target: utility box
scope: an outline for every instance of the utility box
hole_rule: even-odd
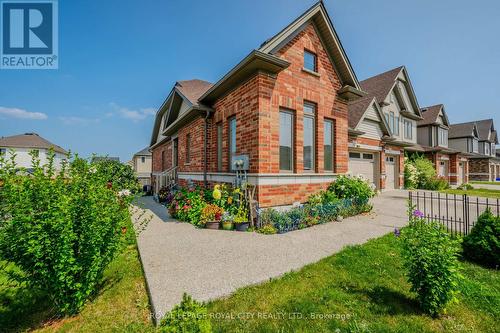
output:
[[[235,155],[237,156],[232,156],[231,162],[232,168],[233,170],[238,171],[248,171],[249,169],[249,156],[247,155]]]

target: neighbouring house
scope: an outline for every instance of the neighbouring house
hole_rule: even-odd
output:
[[[365,96],[321,0],[278,33],[252,52],[214,84],[200,80],[177,81],[157,112],[151,139],[152,161],[152,181],[154,190],[177,183],[183,185],[193,182],[205,185],[222,182],[231,183],[235,180],[237,170],[246,173],[248,183],[256,185],[256,197],[261,207],[287,205],[306,201],[309,195],[327,187],[335,177],[348,171],[348,103]],[[410,101],[407,108],[416,115],[407,119],[419,118],[419,108]],[[401,81],[396,74],[395,79],[405,87],[410,87],[402,68]],[[399,145],[393,156],[400,157]]]
[[[457,185],[468,182],[468,154],[449,147],[449,129],[450,123],[443,104],[421,108],[423,119],[417,122],[417,142],[425,156],[431,160],[435,166],[437,175],[446,179],[452,184]]]
[[[349,170],[354,174],[362,174],[368,178],[380,189],[400,189],[404,184],[404,151],[417,147],[417,131],[416,122],[422,119],[416,96],[412,87],[408,73],[405,67],[401,66],[360,82],[361,89],[369,94],[356,101],[349,103]]]
[[[451,148],[465,152],[471,153],[469,157],[469,179],[477,181],[492,181],[500,176],[500,159],[496,157],[496,145],[498,141],[497,133],[494,128],[492,119],[476,121],[450,125],[449,144]]]
[[[149,147],[147,147],[134,154],[132,160],[130,164],[135,172],[137,176],[139,182],[143,185],[151,185],[152,158],[152,154],[149,150]]]
[[[28,169],[28,170],[32,168],[32,157],[29,152],[34,151],[38,156],[42,165],[48,163],[48,154],[51,149],[54,153],[54,165],[55,169],[60,169],[62,161],[67,159],[68,152],[61,147],[52,143],[46,139],[40,136],[36,133],[26,133],[23,134],[5,137],[0,137],[0,155],[4,155],[4,158],[9,159],[10,157],[9,151],[13,151],[15,154],[15,162],[18,167],[22,167]]]

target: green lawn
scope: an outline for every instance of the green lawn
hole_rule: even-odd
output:
[[[484,189],[475,189],[464,191],[466,190],[451,189],[447,189],[449,190],[443,190],[439,192],[444,193],[445,193],[461,195],[466,194],[470,196],[484,197],[491,198],[500,198],[500,190]]]
[[[482,184],[495,185],[499,185],[500,187],[500,182],[496,181],[495,182],[491,181],[472,181],[469,183],[474,184]]]
[[[496,318],[500,318],[500,276],[498,271],[490,270],[468,263],[464,263],[464,280],[460,288],[459,303],[451,306],[447,314],[438,319],[432,319],[420,311],[403,273],[396,238],[391,234],[363,245],[348,248],[337,254],[278,279],[256,286],[240,289],[230,297],[210,302],[208,306],[215,332],[336,332],[337,328],[344,332],[495,332]],[[135,244],[130,243],[106,271],[103,288],[97,297],[86,305],[83,311],[75,317],[51,320],[51,311],[43,295],[35,295],[25,288],[5,285],[5,272],[0,272],[0,316],[0,331],[71,332],[155,332],[149,317],[149,306],[142,272]]]
[[[123,250],[106,270],[103,285],[98,295],[88,303],[80,314],[74,317],[59,319],[53,317],[53,313],[43,294],[34,294],[31,290],[8,282],[6,272],[0,270],[0,332],[16,332],[20,331],[51,332],[141,332],[155,331],[150,319],[149,303],[143,276],[142,268],[140,263],[133,233],[129,227]],[[9,266],[10,270],[14,267]]]
[[[498,271],[490,270],[468,263],[464,263],[464,280],[460,287],[459,303],[451,305],[447,314],[437,319],[433,319],[421,312],[404,276],[396,238],[391,234],[359,246],[350,247],[337,254],[282,277],[261,285],[241,289],[228,298],[210,302],[208,307],[212,317],[226,317],[213,321],[214,331],[219,332],[337,332],[383,332],[498,332],[497,320],[500,316],[500,275]]]

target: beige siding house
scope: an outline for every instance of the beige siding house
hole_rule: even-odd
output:
[[[152,159],[152,154],[149,150],[149,147],[147,147],[142,150],[136,153],[133,157],[131,163],[134,170],[135,171],[139,181],[143,185],[151,185]]]
[[[27,133],[23,134],[5,137],[0,137],[0,155],[3,155],[5,159],[10,159],[10,151],[15,152],[15,162],[18,167],[22,167],[28,169],[32,169],[32,159],[30,152],[35,151],[38,153],[38,157],[42,165],[48,163],[48,155],[51,148],[54,153],[54,166],[57,170],[61,168],[61,164],[63,160],[67,159],[68,152],[59,146],[56,145],[35,133]]]

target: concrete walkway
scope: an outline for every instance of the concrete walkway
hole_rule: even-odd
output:
[[[374,211],[367,215],[348,218],[341,222],[333,222],[279,235],[263,235],[252,232],[235,232],[216,230],[196,229],[190,224],[177,222],[169,217],[164,207],[157,204],[149,197],[143,197],[138,205],[143,207],[147,213],[135,211],[134,218],[143,218],[153,217],[148,226],[138,237],[138,244],[148,286],[155,318],[160,318],[181,300],[184,291],[198,300],[204,301],[231,294],[238,288],[265,281],[319,260],[339,251],[347,245],[359,244],[393,231],[394,227],[402,227],[406,222],[407,191],[388,191],[373,199]]]

